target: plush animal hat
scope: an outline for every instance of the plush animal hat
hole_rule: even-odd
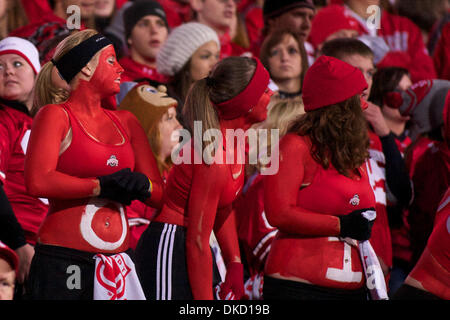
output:
[[[166,94],[166,87],[161,85],[156,88],[147,84],[137,84],[129,91],[120,103],[118,110],[127,110],[133,113],[140,122],[146,133],[148,134],[151,130],[160,120],[170,107],[177,107],[177,101]]]

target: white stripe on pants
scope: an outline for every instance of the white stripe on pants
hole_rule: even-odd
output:
[[[172,274],[172,265],[173,247],[175,234],[177,225],[165,224],[163,230],[161,234],[159,243],[158,247],[157,260],[156,283],[157,284],[156,293],[156,300],[171,300]]]

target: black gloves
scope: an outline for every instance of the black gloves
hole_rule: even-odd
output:
[[[375,215],[375,208],[366,208],[364,209],[356,210],[346,215],[338,217],[340,221],[340,236],[344,238],[347,237],[357,240],[362,241],[367,240],[371,237],[371,232],[374,221],[374,219],[370,220],[363,215]]]
[[[151,196],[150,189],[150,182],[146,175],[138,172],[132,172],[128,167],[112,174],[104,176],[98,177],[100,184],[100,192],[99,197],[108,199],[119,202],[125,205],[129,205],[131,201],[136,199],[144,201]]]

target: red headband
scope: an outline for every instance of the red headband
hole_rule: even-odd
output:
[[[226,101],[217,104],[213,104],[218,112],[221,119],[228,120],[234,119],[246,114],[256,105],[268,86],[270,77],[268,72],[262,64],[257,58],[253,58],[256,62],[256,68],[252,78],[244,90],[234,97]]]

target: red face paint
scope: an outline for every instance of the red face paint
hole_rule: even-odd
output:
[[[366,100],[361,96],[360,95],[361,106],[362,110],[363,110],[367,109],[369,105],[368,104]]]
[[[272,90],[268,88],[266,90],[260,98],[256,106],[251,109],[246,116],[246,120],[251,124],[261,122],[265,120],[267,116],[267,107],[273,94]]]
[[[92,77],[89,82],[89,85],[94,87],[102,98],[104,98],[116,94],[120,91],[120,75],[124,70],[117,61],[115,52],[114,47],[111,45],[104,48],[100,53],[98,64],[96,68]]]

